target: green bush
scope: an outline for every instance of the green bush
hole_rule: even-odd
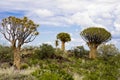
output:
[[[98,60],[92,60],[94,61],[90,60],[92,61],[87,61],[87,62],[81,65],[81,70],[80,71],[84,77],[83,76],[83,80],[118,80],[119,72],[119,68],[117,68],[115,64],[113,62],[112,63],[110,59],[110,61]]]
[[[44,74],[38,75],[34,73],[33,75],[37,77],[38,80],[62,80],[62,79],[59,74],[53,73],[49,72],[51,71],[45,71],[47,72],[42,73]]]
[[[103,44],[99,46],[98,49],[98,55],[101,57],[105,58],[117,55],[119,52],[120,54],[119,49],[118,50],[114,44]]]
[[[87,57],[89,52],[86,50],[85,50],[83,46],[79,46],[75,47],[71,50],[68,51],[71,52],[74,56],[78,58]]]
[[[73,80],[72,76],[68,73],[67,72],[67,71],[62,70],[64,69],[59,68],[59,66],[55,64],[48,64],[50,65],[40,68],[42,69],[37,70],[31,74],[34,76],[39,80]]]
[[[66,53],[62,50],[58,48],[57,48],[55,52],[56,55],[62,55]]]
[[[12,62],[13,60],[13,53],[11,48],[7,46],[4,46],[0,45],[0,60],[1,64],[3,62]]]
[[[22,63],[20,69],[27,69],[29,67],[28,64],[24,63]]]
[[[35,58],[31,58],[31,60],[30,58],[28,62],[27,62],[29,65],[30,66],[34,65],[39,64],[39,59]]]
[[[53,47],[51,45],[47,44],[42,44],[39,48],[35,50],[35,54],[37,54],[37,55],[40,59],[49,58],[53,55],[55,51]]]

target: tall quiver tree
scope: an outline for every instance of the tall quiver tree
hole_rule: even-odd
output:
[[[96,58],[97,47],[101,44],[106,42],[110,40],[111,40],[111,33],[104,29],[105,28],[93,27],[89,27],[91,28],[84,29],[80,34],[83,39],[84,40],[85,40],[87,44],[90,49],[89,58],[94,58],[92,59]]]
[[[62,42],[61,47],[61,48],[64,52],[65,48],[65,43],[71,41],[71,39],[70,34],[64,32],[60,32],[62,33],[57,34],[57,39],[58,39]]]
[[[33,41],[39,33],[38,34],[37,28],[39,25],[34,23],[31,19],[30,21],[27,17],[22,18],[22,19],[11,16],[7,18],[4,18],[2,21],[2,26],[0,26],[0,32],[2,33],[6,40],[8,40],[11,44],[13,49],[14,55],[14,60],[13,65],[14,63],[15,68],[20,69],[20,51],[21,47],[24,43],[28,43]]]

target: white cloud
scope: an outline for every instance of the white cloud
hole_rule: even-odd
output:
[[[120,1],[118,0],[82,0],[46,0],[35,0],[37,1],[31,0],[1,0],[0,3],[0,12],[5,12],[5,11],[9,12],[9,11],[14,13],[18,11],[25,12],[25,14],[24,15],[29,17],[31,19],[35,21],[35,22],[44,26],[49,25],[47,26],[64,27],[74,25],[80,26],[81,28],[82,29],[83,29],[90,26],[94,26],[103,27],[105,28],[112,33],[113,37],[115,37],[119,38],[120,36]],[[73,38],[74,43],[76,40],[76,45],[78,40],[76,39],[74,40]],[[3,16],[1,13],[0,16]],[[78,32],[77,28],[76,31],[77,32]],[[115,39],[114,40],[115,42]]]
[[[41,17],[49,17],[54,15],[54,13],[46,9],[37,9],[39,10],[34,10],[33,13],[35,13],[35,14],[40,16]]]
[[[85,47],[86,43],[81,37],[77,38],[72,38],[71,42],[73,45],[73,42],[76,46],[80,45],[84,45]],[[79,44],[78,45],[78,43],[79,43]]]
[[[77,7],[80,7],[81,1],[77,0],[70,0],[72,1],[66,0],[58,0],[57,3],[62,5],[57,7],[63,9],[61,10],[74,11],[80,9]]]
[[[88,13],[83,13],[77,12],[79,13],[75,13],[75,14],[71,16],[71,20],[72,20],[74,24],[76,24],[80,25],[84,27],[89,26],[94,26],[95,24],[91,18],[90,17]]]
[[[114,26],[116,31],[120,31],[120,23],[114,22]]]
[[[44,25],[54,26],[52,27],[57,26],[61,25],[61,23],[56,21],[40,21],[39,23],[43,25]]]
[[[120,43],[120,38],[118,39],[113,39],[108,43],[112,44],[116,44],[115,45],[120,51],[120,46],[119,41]]]
[[[52,45],[53,43],[49,41],[48,42],[44,42],[44,44],[48,44]]]
[[[56,1],[48,0],[35,0],[37,1],[29,0],[22,0],[18,1],[14,0],[6,0],[8,1],[2,0],[0,4],[1,10],[2,11],[10,11],[19,10],[26,11],[26,15],[32,19],[42,24],[49,25],[58,26],[65,25],[63,26],[68,26],[72,24],[75,24],[83,26],[83,27],[88,26],[94,25],[97,26],[101,25],[102,26],[109,26],[112,20],[110,19],[115,19],[119,14],[120,12],[119,7],[120,9],[119,2],[120,4],[119,0],[90,0],[92,1],[84,0],[54,0]]]

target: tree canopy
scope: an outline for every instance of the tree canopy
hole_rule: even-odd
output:
[[[72,41],[71,40],[70,34],[63,32],[62,32],[57,35],[57,39],[59,39],[64,42]]]
[[[33,41],[35,38],[37,34],[38,36],[38,31],[37,30],[38,24],[36,24],[31,20],[30,20],[26,17],[22,18],[22,19],[14,17],[15,16],[9,16],[8,18],[4,18],[2,21],[2,26],[0,28],[0,32],[4,35],[5,39],[6,39],[10,42],[15,44],[14,45],[20,46],[24,44],[25,43],[27,43]]]
[[[91,43],[100,44],[108,41],[111,40],[111,33],[104,29],[105,28],[95,27],[90,27],[88,28],[83,30],[80,34],[83,39],[87,42]]]

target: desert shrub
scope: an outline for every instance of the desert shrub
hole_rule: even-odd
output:
[[[27,69],[29,66],[27,63],[22,63],[20,69]]]
[[[73,56],[77,57],[78,58],[87,57],[89,52],[86,50],[85,50],[83,46],[79,46],[75,47],[72,49],[68,51],[73,54]]]
[[[40,75],[36,73],[37,74],[34,73],[33,75],[37,77],[38,80],[62,80],[62,79],[59,74],[53,73],[49,72],[51,71],[47,71],[45,72]]]
[[[98,53],[99,57],[101,57],[105,58],[117,55],[119,53],[120,53],[119,51],[114,44],[103,44],[99,46],[98,49]]]
[[[108,59],[107,61],[112,65],[117,68],[120,69],[120,61],[119,57],[120,59],[120,54],[118,54],[109,58]]]
[[[0,45],[0,62],[12,62],[13,60],[13,56],[12,49],[10,47],[6,46],[4,46]]]
[[[57,48],[55,52],[56,55],[62,55],[66,53],[62,50],[58,48]]]
[[[26,62],[30,65],[28,66],[31,66],[39,64],[39,59],[38,59],[34,57],[35,58],[30,58],[28,62]]]
[[[116,66],[110,59],[110,61],[98,60],[90,60],[92,61],[88,61],[84,63],[80,66],[81,68],[80,72],[81,72],[84,77],[83,76],[83,80],[118,80],[119,72],[119,68],[117,67]]]
[[[0,80],[36,80],[36,78],[35,77],[31,75],[27,75],[17,74],[10,74],[12,75],[6,74],[0,74]]]
[[[28,64],[30,66],[34,66],[38,64],[39,64],[39,62],[40,58],[39,58],[38,54],[37,54],[33,52],[32,54],[23,54],[21,60],[21,62]]]
[[[11,67],[10,63],[6,62],[0,64],[0,68],[5,68],[3,69],[10,68]]]
[[[37,55],[40,59],[49,58],[53,55],[55,51],[53,47],[51,45],[47,44],[43,44],[37,49],[36,49],[34,53],[37,54]]]
[[[120,79],[120,69],[119,71],[120,67],[120,58],[119,60],[120,54],[117,54],[117,55],[109,57],[108,58],[107,60],[104,60],[104,58],[98,58],[94,60],[88,59],[74,58],[76,59],[72,58],[72,64],[69,64],[69,66],[72,71],[72,72],[77,73],[81,76],[82,76],[82,80],[118,80],[119,77]]]
[[[55,64],[50,64],[47,66],[43,67],[40,69],[39,69],[32,73],[33,77],[34,76],[39,80],[73,80],[72,76],[70,75],[72,74],[67,73],[67,71],[62,70],[64,69],[59,68],[59,66]]]
[[[35,49],[34,49],[32,54],[26,54],[22,56],[22,58],[23,62],[29,64],[27,65],[31,66],[39,64],[39,60],[42,59],[40,60],[48,58],[52,58],[53,54],[54,56],[54,51],[55,51],[53,47],[51,45],[47,44],[43,44],[39,47],[35,47]]]

